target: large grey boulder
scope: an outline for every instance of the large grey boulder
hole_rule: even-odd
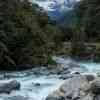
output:
[[[91,75],[85,76],[87,75],[77,75],[77,76],[70,78],[64,81],[64,83],[56,90],[52,93],[47,96],[46,100],[94,100],[93,97],[94,99],[94,95],[91,91],[91,82],[95,80],[94,79]]]
[[[90,88],[89,82],[88,81],[85,76],[78,76],[76,77],[71,78],[67,80],[66,80],[64,84],[59,88],[61,92],[62,91],[65,95],[64,95],[67,99],[71,98],[73,100],[77,98],[80,98],[80,95],[83,95],[81,96],[85,95],[85,92],[88,92]]]
[[[19,90],[20,88],[20,83],[15,80],[14,80],[12,81],[11,81],[7,83],[0,83],[0,93],[9,93],[14,90]]]

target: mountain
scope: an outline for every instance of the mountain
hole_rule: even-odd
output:
[[[36,3],[41,7],[42,7],[47,11],[49,12],[60,11],[60,12],[68,10],[72,10],[74,5],[78,2],[80,1],[78,0],[33,0],[31,1]]]
[[[51,20],[55,20],[57,23],[57,24],[65,26],[65,24],[69,26],[70,25],[75,21],[75,12],[73,8],[74,8],[74,6],[81,0],[34,0],[31,2],[33,2],[37,3],[41,8],[42,6],[44,10],[47,11],[49,16],[50,16]]]

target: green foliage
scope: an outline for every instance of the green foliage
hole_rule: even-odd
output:
[[[47,64],[52,65],[56,65],[57,63],[53,60],[51,56],[48,56],[48,60]]]
[[[86,49],[86,48],[83,43],[75,42],[76,43],[72,43],[71,55],[74,56],[80,56],[84,54]]]
[[[58,38],[61,33],[60,29],[53,25],[53,27],[49,22],[49,18],[45,12],[35,4],[31,4],[28,0],[0,0],[0,66],[16,65],[25,64],[37,64],[46,63],[48,62],[46,58],[50,53],[51,55],[54,49],[51,48],[54,48],[57,41],[55,41],[55,37],[58,36]],[[54,44],[53,46],[49,45],[53,43]]]
[[[83,27],[86,34],[86,40],[88,41],[97,42],[95,41],[100,41],[100,1],[98,0],[82,0],[82,2],[81,0],[77,10],[78,23],[80,27]]]
[[[100,42],[100,1],[98,0],[81,0],[80,2],[75,9],[76,9],[77,19],[76,24],[73,28],[72,26],[73,31],[72,46],[72,53],[77,55],[78,54],[82,52],[85,52],[84,47],[85,49],[84,44],[84,42],[92,42],[92,43],[96,42]],[[98,52],[97,50],[94,51]]]

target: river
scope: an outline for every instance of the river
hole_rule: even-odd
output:
[[[11,80],[16,80],[20,82],[21,83],[21,87],[20,91],[14,91],[10,93],[12,94],[0,94],[0,100],[16,100],[14,99],[10,99],[10,97],[17,96],[22,96],[28,98],[27,100],[45,100],[45,98],[49,93],[57,88],[63,81],[62,79],[59,79],[57,75],[47,75],[49,76],[43,75],[37,75],[33,74],[33,70],[26,70],[28,71],[14,72],[1,72],[0,75],[0,82],[5,82],[5,81],[7,82]],[[76,62],[79,64],[83,66],[83,65],[89,70],[86,72],[93,73],[97,73],[95,72],[100,71],[100,63],[84,62]],[[70,60],[68,59],[58,58],[58,63],[67,64]]]

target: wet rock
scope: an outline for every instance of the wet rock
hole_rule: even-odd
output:
[[[62,72],[65,72],[63,73],[68,72],[76,74],[74,73],[75,71],[77,75],[78,74],[79,74],[88,70],[86,68],[85,66],[82,66],[74,62],[71,62],[67,64],[62,66],[63,67],[62,70],[63,68]],[[65,73],[67,74],[69,73]]]
[[[66,80],[64,82],[58,89],[49,95],[48,96],[46,99],[47,100],[61,100],[59,99],[61,97],[65,99],[64,100],[91,100],[93,100],[91,98],[93,97],[89,95],[90,87],[91,87],[88,80],[87,80],[86,76],[79,75],[74,77],[73,77]],[[53,99],[48,99],[50,98],[55,98]],[[61,99],[62,100],[63,100],[64,99]]]
[[[94,100],[94,95],[92,94],[87,94],[87,95],[83,97],[80,99],[78,100]]]
[[[65,100],[64,93],[58,90],[59,91],[55,91],[51,94],[47,96],[46,100]]]
[[[69,78],[71,78],[76,75],[70,74],[63,74],[61,75],[60,75],[59,79],[61,79],[65,80]]]
[[[90,87],[90,85],[89,85],[87,80],[86,77],[82,76],[77,76],[66,80],[64,84],[60,87],[60,91],[64,91],[62,92],[66,93],[66,96],[70,94],[76,95],[76,91],[78,95],[79,92],[81,88],[83,91],[88,91]]]
[[[89,82],[95,80],[96,77],[94,75],[88,74],[86,75],[85,75],[87,79]]]
[[[68,70],[62,70],[58,72],[57,75],[68,74],[71,72]]]
[[[14,90],[19,90],[20,88],[20,83],[15,80],[14,80],[12,81],[11,81],[7,83],[0,83],[0,93],[9,93]]]
[[[68,67],[73,68],[79,68],[81,66],[74,62],[70,62],[72,63],[68,63]]]
[[[100,100],[100,95],[96,95],[94,100]]]
[[[74,74],[80,75],[80,72],[75,72]]]
[[[38,83],[33,84],[36,86],[40,86],[42,84]]]
[[[80,73],[82,73],[87,70],[86,69],[85,67],[75,63],[76,62],[71,62],[66,64],[61,65],[60,63],[59,67],[55,70],[53,68],[53,71],[49,74],[56,74],[60,76],[59,78],[64,80],[69,78],[73,78],[72,77],[80,75]]]
[[[65,100],[65,98],[60,96],[58,97],[49,97],[45,100]]]
[[[95,94],[100,94],[100,78],[98,78],[94,80],[91,84],[91,91]]]
[[[31,100],[27,97],[19,96],[12,96],[14,97],[9,97],[4,100]]]

